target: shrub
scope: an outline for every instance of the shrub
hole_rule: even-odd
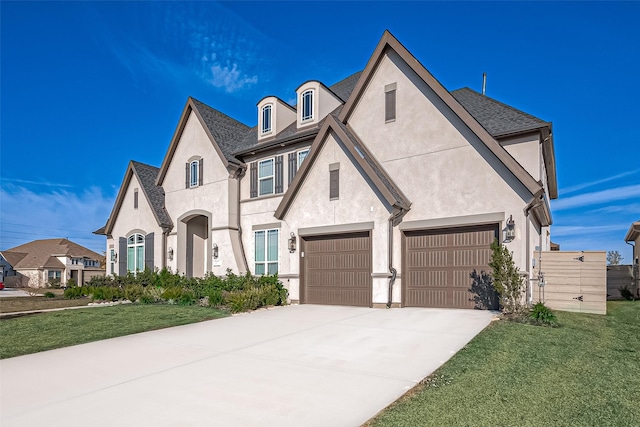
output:
[[[55,298],[55,294],[53,292],[47,291],[49,292],[45,292],[44,295],[45,298]]]
[[[542,302],[537,302],[531,309],[529,315],[530,318],[534,323],[547,325],[552,326],[558,326],[557,319],[556,315]]]
[[[75,286],[71,287],[67,287],[64,292],[64,298],[69,299],[75,299],[80,298],[84,296],[84,293],[83,288]]]
[[[128,300],[134,302],[136,301],[143,295],[144,291],[144,287],[141,285],[134,284],[132,285],[126,285],[124,289],[124,297]]]
[[[632,291],[628,289],[628,286],[626,285],[624,286],[619,288],[619,291],[622,297],[627,300],[634,300],[634,296]]]
[[[505,314],[518,313],[524,311],[523,297],[524,285],[522,277],[519,274],[519,270],[514,263],[512,253],[496,239],[491,245],[492,255],[489,265],[492,269],[492,274],[493,284],[499,295],[500,303]]]
[[[116,286],[100,286],[96,287],[90,287],[85,293],[91,295],[92,300],[105,301],[114,301],[120,299],[124,297],[124,291]]]

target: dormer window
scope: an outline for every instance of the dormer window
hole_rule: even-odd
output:
[[[271,104],[263,106],[262,109],[262,126],[261,131],[263,134],[268,133],[270,133],[272,129],[272,106]]]
[[[301,100],[302,114],[301,119],[304,123],[304,121],[312,120],[314,112],[313,105],[313,97],[314,93],[313,90],[308,90],[303,92],[301,96]]]

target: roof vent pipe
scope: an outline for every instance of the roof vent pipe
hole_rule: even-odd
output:
[[[482,95],[486,95],[486,76],[487,76],[486,72],[483,73],[482,90]]]

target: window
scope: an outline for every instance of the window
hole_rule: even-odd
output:
[[[266,195],[274,193],[274,159],[270,159],[268,160],[260,161],[258,167],[258,179],[259,195]]]
[[[138,188],[134,189],[134,209],[138,209]]]
[[[303,161],[305,160],[309,153],[309,149],[307,149],[305,150],[299,151],[297,154],[297,169],[299,169]]]
[[[269,230],[263,230],[255,231],[254,235],[255,247],[255,266],[254,273],[257,275],[262,275],[266,274],[273,275],[278,273],[278,259],[279,229],[271,229]]]
[[[396,83],[385,85],[385,122],[390,122],[395,121],[396,117]]]
[[[313,90],[306,90],[301,96],[302,115],[301,118],[302,122],[313,119]]]
[[[116,260],[115,251],[114,249],[110,249],[110,274],[115,274],[115,262]]]
[[[131,272],[144,271],[144,247],[145,239],[143,235],[139,234],[134,234],[129,236],[127,240],[127,271]]]
[[[261,132],[264,133],[262,134],[271,132],[272,128],[272,105],[265,105],[262,109],[262,127]]]
[[[189,185],[191,187],[197,187],[198,185],[199,169],[199,163],[197,160],[193,160],[195,161],[190,162],[190,169],[189,167],[190,172]]]
[[[48,277],[49,281],[59,281],[61,278],[61,270],[48,270]]]

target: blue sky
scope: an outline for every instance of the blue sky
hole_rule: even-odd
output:
[[[487,95],[553,123],[560,198],[552,202],[553,219],[552,240],[568,250],[618,250],[629,263],[632,249],[622,241],[631,223],[640,219],[640,127],[638,123],[640,91],[640,31],[636,20],[640,13],[639,2],[382,2],[184,3],[162,2],[1,2],[1,73],[0,250],[35,239],[65,236],[96,251],[104,252],[104,238],[90,234],[106,222],[130,158],[159,167],[188,96],[194,97],[251,126],[257,122],[256,101],[269,94],[291,101],[299,84],[313,78],[330,85],[363,68],[385,29],[389,29],[446,88],[452,90],[467,86],[480,91],[483,71],[487,73]]]

